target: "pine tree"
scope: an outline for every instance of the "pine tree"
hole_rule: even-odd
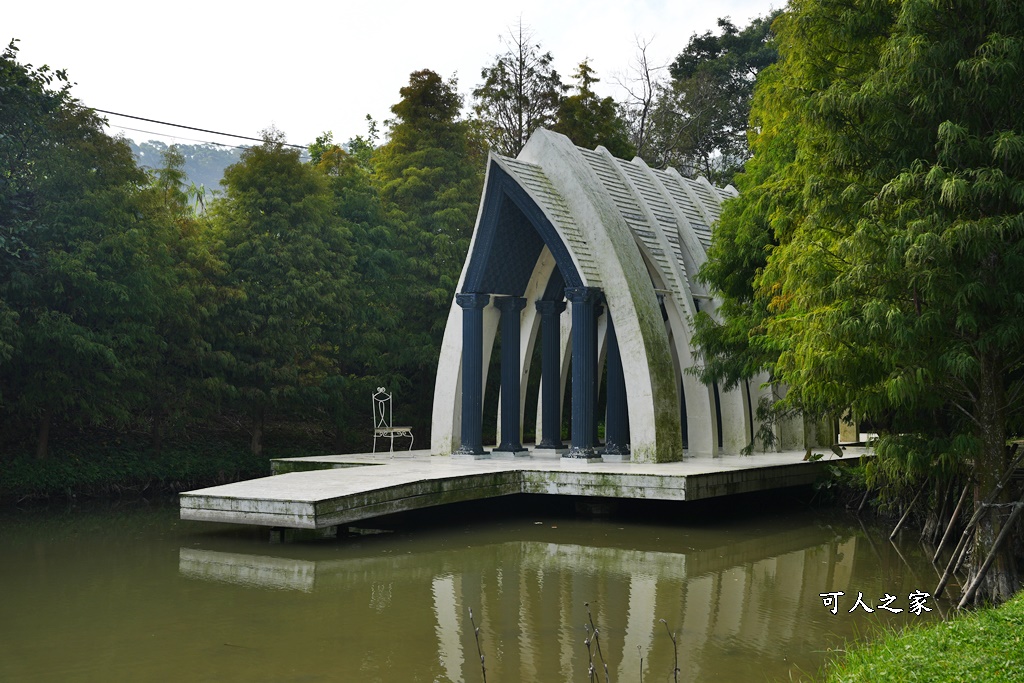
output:
[[[764,17],[757,17],[741,30],[727,18],[718,19],[719,35],[708,31],[700,35],[694,34],[684,49],[669,67],[672,80],[655,85],[653,103],[648,105],[649,116],[643,120],[649,129],[644,146],[645,159],[657,166],[673,166],[688,175],[702,175],[721,184],[729,183],[748,157],[747,130],[754,85],[759,73],[778,59],[771,27],[779,12],[775,11]]]

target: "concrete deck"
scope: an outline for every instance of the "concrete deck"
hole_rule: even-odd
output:
[[[810,484],[824,475],[826,466],[839,460],[831,453],[819,461],[805,462],[804,451],[710,458],[691,458],[675,463],[581,462],[543,456],[474,460],[433,456],[427,450],[407,452],[321,456],[275,460],[273,476],[180,493],[180,519],[220,522],[298,529],[324,529],[387,514],[464,501],[522,493],[686,501]],[[866,449],[850,447],[842,461],[850,462],[865,454]]]

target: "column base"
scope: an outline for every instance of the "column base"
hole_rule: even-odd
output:
[[[517,450],[495,448],[491,454],[491,458],[496,459],[511,459],[525,457],[530,457],[530,452],[525,447],[519,446]]]
[[[557,447],[535,446],[532,451],[531,456],[539,458],[557,458],[562,456],[567,453],[569,449],[564,446]]]
[[[467,449],[459,448],[451,454],[452,459],[473,460],[488,459],[491,457],[488,451],[481,449],[477,450],[473,449]]]
[[[628,446],[620,446],[612,442],[607,442],[605,448],[600,452],[604,460],[611,462],[627,462],[631,460],[631,456]]]
[[[603,459],[594,447],[582,447],[572,446],[569,451],[561,456],[562,462],[601,462]]]
[[[631,456],[628,452],[624,454],[602,454],[602,460],[605,462],[631,462]]]

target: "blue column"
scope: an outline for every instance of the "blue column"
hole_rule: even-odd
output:
[[[629,430],[626,391],[621,355],[613,322],[609,314],[607,330],[607,411],[604,454],[620,456],[629,455]]]
[[[571,448],[564,457],[577,458],[598,458],[595,446],[595,414],[597,378],[596,307],[601,290],[589,287],[566,288],[566,297],[572,304],[572,407]]]
[[[598,432],[598,423],[600,416],[598,410],[600,386],[600,359],[598,354],[595,359],[594,387],[592,412],[594,416],[592,442],[596,448],[600,446],[600,442]],[[595,350],[599,349],[599,319],[604,313],[604,306],[602,305],[604,301],[603,293],[600,293],[597,304],[594,309],[594,318],[595,322],[592,331],[594,339],[593,343]],[[595,351],[595,355],[599,352]]]
[[[490,295],[475,293],[457,293],[456,302],[463,310],[462,398],[461,447],[454,454],[465,455],[481,455],[485,453],[482,444],[482,396],[483,318],[482,311],[490,301]]]
[[[564,449],[561,439],[561,359],[560,316],[566,307],[566,301],[536,301],[536,307],[541,316],[542,356],[542,438],[536,448],[549,449]]]
[[[520,348],[520,313],[526,305],[526,299],[519,297],[495,297],[495,305],[501,312],[501,442],[494,452],[501,452],[527,454],[520,441],[520,401],[521,397]]]

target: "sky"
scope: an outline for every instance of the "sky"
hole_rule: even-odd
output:
[[[505,50],[500,39],[521,24],[554,59],[554,66],[567,82],[581,60],[588,59],[602,82],[594,88],[600,95],[624,96],[616,82],[626,79],[635,60],[638,42],[650,42],[646,53],[651,64],[667,65],[684,47],[692,34],[716,30],[716,19],[727,15],[739,27],[783,4],[776,0],[523,0],[515,4],[456,0],[404,0],[247,2],[212,0],[187,6],[131,0],[9,2],[0,16],[0,40],[19,39],[19,62],[65,69],[75,85],[71,93],[89,107],[254,138],[271,125],[284,132],[289,143],[305,145],[329,129],[339,143],[367,132],[366,115],[385,121],[413,70],[432,69],[444,77],[457,76],[460,91],[467,96],[481,80],[479,72]],[[111,134],[123,133],[136,141],[246,143],[222,137],[109,115]]]

